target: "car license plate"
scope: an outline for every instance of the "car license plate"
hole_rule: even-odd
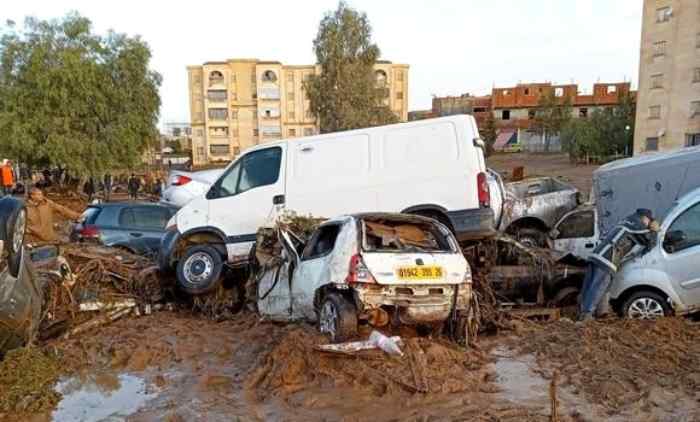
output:
[[[436,266],[412,266],[408,267],[401,267],[397,268],[396,272],[399,279],[404,280],[416,280],[439,279],[443,278],[443,271],[442,267]]]

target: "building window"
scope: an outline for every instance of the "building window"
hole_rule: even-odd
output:
[[[257,129],[253,129],[253,136],[257,137],[258,135],[259,137],[259,130]]]
[[[534,120],[536,116],[536,111],[534,110],[528,110],[528,119],[530,120]]]
[[[607,93],[608,95],[615,94],[617,91],[617,86],[615,85],[608,85],[607,88]]]
[[[525,96],[529,96],[530,94],[530,90],[529,88],[525,88],[524,90],[524,94]]]
[[[659,56],[663,56],[665,55],[666,47],[666,41],[661,41],[653,43],[653,54],[655,57]]]
[[[271,70],[268,70],[262,73],[262,81],[265,82],[269,82],[273,83],[277,81],[277,76],[275,72]]]
[[[501,120],[510,120],[510,110],[502,110],[501,115]]]
[[[224,83],[224,79],[223,74],[219,71],[212,71],[209,76],[209,86],[215,85],[216,84],[220,84]]]
[[[648,118],[651,119],[659,119],[661,116],[661,106],[656,105],[658,106],[650,106],[649,109]]]
[[[211,108],[209,109],[208,110],[208,115],[209,119],[214,120],[226,120],[228,117],[228,110],[223,108]]]
[[[651,76],[651,85],[652,89],[662,88],[663,86],[663,74],[656,74]]]
[[[692,101],[690,104],[691,117],[695,117],[700,116],[700,101]]]
[[[212,102],[223,102],[227,100],[227,91],[225,90],[209,90],[207,93],[207,99]]]
[[[661,23],[669,21],[672,14],[672,9],[669,7],[665,7],[657,9],[656,14],[656,21],[657,23]]]
[[[210,145],[210,153],[213,155],[225,155],[229,154],[230,150],[230,146],[228,145]]]
[[[294,100],[295,98],[295,93],[293,92],[288,92],[287,95],[287,99],[290,100]]]
[[[288,129],[288,137],[296,137],[296,130],[295,128],[292,128]]]
[[[563,97],[564,93],[564,89],[561,87],[556,87],[555,90],[555,96],[558,97]]]
[[[686,137],[686,146],[696,146],[700,145],[700,133],[695,133],[693,134],[687,134]]]
[[[588,108],[582,107],[580,108],[579,109],[579,118],[587,118],[588,116]]]
[[[696,67],[693,71],[693,77],[692,81],[695,83],[700,82],[700,67]]]
[[[312,128],[304,128],[304,136],[310,136],[314,135],[314,129]]]
[[[658,142],[659,138],[657,137],[651,137],[646,139],[646,143],[645,148],[646,151],[657,151],[658,149]]]
[[[209,136],[214,137],[228,137],[228,127],[210,127],[209,130]]]
[[[403,92],[399,91],[400,92],[396,92],[396,99],[399,100],[403,100]]]
[[[503,96],[507,96],[511,95],[511,94],[510,90],[506,90],[508,89],[504,90],[503,89],[502,94]]]
[[[295,112],[293,111],[288,111],[288,120],[294,120],[295,118]]]

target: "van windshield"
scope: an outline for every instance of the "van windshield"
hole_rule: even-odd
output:
[[[431,223],[397,219],[398,220],[384,219],[362,219],[362,228],[363,250],[367,252],[397,252],[412,253],[454,252],[454,247],[446,234],[442,233],[438,226]]]

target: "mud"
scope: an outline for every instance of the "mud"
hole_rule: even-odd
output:
[[[60,399],[60,393],[54,391],[53,386],[61,374],[62,370],[59,360],[52,354],[35,347],[27,347],[9,351],[0,362],[0,421],[11,415],[19,413],[34,413],[53,408]]]

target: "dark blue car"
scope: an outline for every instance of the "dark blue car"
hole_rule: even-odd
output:
[[[177,208],[167,205],[154,203],[120,202],[90,205],[84,212],[78,222],[73,227],[71,241],[94,241],[108,246],[121,248],[137,254],[154,254],[159,247],[161,238],[168,220],[176,213]]]

